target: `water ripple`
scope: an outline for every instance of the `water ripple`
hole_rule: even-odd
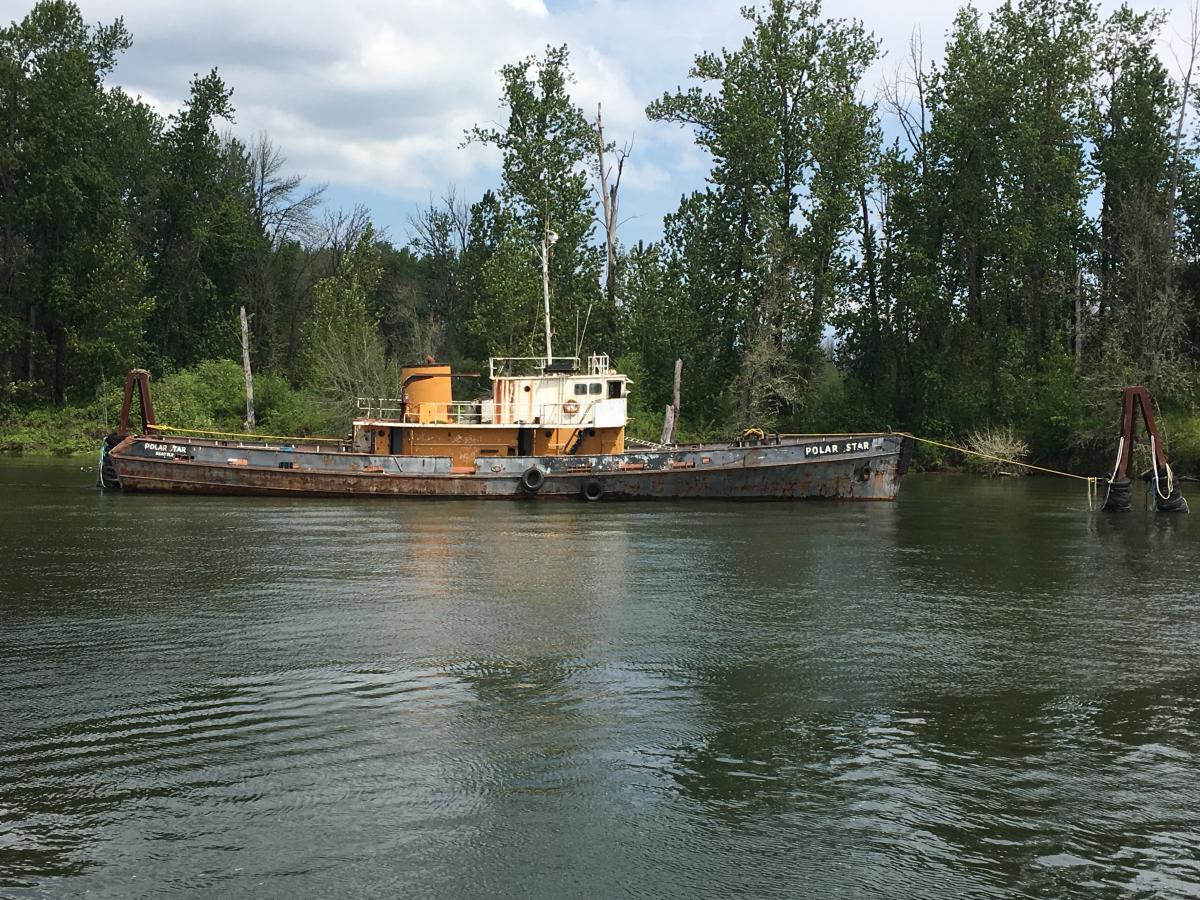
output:
[[[0,479],[23,513],[0,521],[0,895],[294,895],[743,897],[1192,896],[1200,893],[1200,614],[1200,546],[1192,526],[1135,514],[1120,522],[1085,515],[1076,498],[1050,484],[911,479],[898,505],[691,504],[593,508],[581,505],[240,501],[100,495],[73,484],[74,470],[15,464]]]

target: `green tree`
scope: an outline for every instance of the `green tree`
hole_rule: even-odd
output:
[[[244,148],[235,141],[222,141],[214,128],[214,119],[233,120],[232,94],[215,71],[192,80],[188,102],[172,117],[163,139],[163,169],[157,185],[158,197],[150,243],[151,284],[158,301],[150,332],[158,350],[160,366],[184,366],[198,360],[226,356],[236,341],[230,327],[239,304],[246,301],[246,262],[251,258],[255,235],[252,224],[253,197],[251,168]]]
[[[866,179],[877,138],[873,108],[858,100],[860,80],[877,55],[877,45],[858,23],[822,19],[817,0],[773,0],[764,8],[743,10],[752,30],[738,49],[698,55],[689,75],[712,86],[710,91],[698,86],[665,95],[647,108],[648,117],[692,127],[697,143],[712,155],[711,189],[688,198],[668,230],[668,244],[679,257],[695,256],[688,245],[696,244],[717,270],[705,285],[690,281],[698,307],[717,314],[723,345],[737,351],[736,402],[743,421],[773,420],[798,413],[803,404],[803,387],[818,364],[821,334],[838,295],[849,288],[852,278],[845,254],[859,191]]]
[[[383,277],[383,264],[373,228],[369,227],[340,261],[336,271],[316,284],[314,312],[306,324],[304,340],[305,369],[309,386],[326,398],[334,415],[345,419],[353,415],[357,396],[397,397],[400,386],[398,373],[386,353],[377,315],[370,309]]]
[[[118,91],[106,92],[102,81],[131,40],[121,21],[93,28],[84,24],[77,6],[58,0],[42,0],[22,21],[0,31],[0,120],[8,125],[0,156],[0,214],[4,219],[0,266],[6,308],[0,330],[3,358],[12,377],[48,387],[51,400],[62,405],[72,387],[85,394],[100,380],[128,362],[140,342],[141,322],[152,305],[144,290],[145,274],[130,241],[122,192],[130,188],[133,165],[119,151],[153,130],[151,113]]]
[[[1173,149],[1172,120],[1179,101],[1175,87],[1154,49],[1164,18],[1158,13],[1136,14],[1124,4],[1107,19],[1098,42],[1093,164],[1101,183],[1101,205],[1095,255],[1097,300],[1095,314],[1088,323],[1093,342],[1089,355],[1100,363],[1094,372],[1111,388],[1128,380],[1146,381],[1161,391],[1177,379],[1190,296],[1177,288],[1173,213],[1169,201],[1170,169]]]
[[[563,338],[574,333],[577,321],[589,319],[590,346],[601,346],[614,339],[616,310],[607,306],[599,287],[603,250],[594,243],[595,205],[588,183],[586,161],[595,148],[595,130],[569,96],[569,86],[573,81],[566,47],[548,47],[542,60],[532,57],[501,68],[503,91],[501,102],[509,114],[505,129],[475,127],[468,132],[468,140],[498,147],[502,154],[501,211],[493,218],[495,250],[479,269],[485,286],[486,316],[477,304],[470,327],[476,342],[486,343],[493,354],[525,352],[537,345],[536,337],[541,331],[541,247],[555,235],[550,264],[553,329],[560,337],[557,353],[564,354]]]
[[[873,299],[868,279],[859,298],[844,307],[840,322],[848,335],[841,356],[881,414],[923,431],[946,434],[993,417],[1062,436],[1080,389],[1071,353],[1075,305],[1091,239],[1085,204],[1092,188],[1087,147],[1094,138],[1094,63],[1097,25],[1093,7],[1077,0],[1026,0],[1001,6],[986,23],[972,7],[959,11],[942,66],[926,68],[914,51],[913,99],[890,93],[892,107],[903,126],[908,146],[895,145],[880,157],[874,181],[879,231],[878,290]],[[860,212],[863,267],[874,223]]]

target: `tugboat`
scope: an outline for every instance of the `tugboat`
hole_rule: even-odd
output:
[[[267,440],[248,435],[188,434],[155,422],[148,371],[129,372],[117,431],[107,437],[101,450],[100,486],[124,490],[224,494],[478,498],[579,498],[586,501],[671,498],[892,500],[912,455],[912,437],[892,433],[768,436],[757,428],[728,443],[681,446],[652,444],[626,447],[628,378],[614,369],[607,355],[591,355],[582,367],[580,358],[553,356],[546,246],[543,250],[545,356],[490,359],[491,395],[465,402],[453,400],[452,381],[458,377],[449,366],[430,364],[402,369],[400,398],[360,398],[352,433],[346,440],[306,438]],[[128,432],[135,390],[143,426],[137,435]]]
[[[471,401],[453,401],[451,367],[427,364],[403,369],[401,398],[360,398],[351,436],[344,440],[306,438],[279,440],[182,434],[155,423],[147,371],[134,369],[127,378],[118,431],[105,439],[100,470],[102,486],[129,491],[163,491],[210,494],[480,498],[578,498],[586,501],[672,498],[892,500],[912,454],[912,438],[898,433],[785,436],[754,432],[728,443],[626,447],[628,378],[614,369],[607,355],[592,355],[586,360],[548,356],[539,358],[493,358],[489,363],[492,395]],[[129,434],[129,420],[136,391],[142,420],[140,433]]]

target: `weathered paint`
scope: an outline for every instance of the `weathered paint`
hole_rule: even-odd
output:
[[[129,437],[110,452],[122,489],[225,494],[300,494],[329,496],[464,497],[488,498],[583,497],[586,488],[599,499],[710,498],[750,499],[801,498],[888,500],[895,498],[902,435],[865,435],[852,439],[807,439],[749,446],[723,445],[592,455],[477,457],[466,467],[449,456],[407,456],[325,451],[292,446],[182,438]],[[545,474],[544,485],[534,493],[522,488],[521,475],[534,466]]]

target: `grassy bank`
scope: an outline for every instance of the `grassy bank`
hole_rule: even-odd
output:
[[[117,428],[123,389],[122,384],[110,384],[90,403],[60,408],[23,409],[14,404],[0,404],[0,454],[93,455],[103,437]],[[231,361],[210,361],[156,380],[151,385],[157,421],[180,428],[235,432],[244,431],[244,385],[241,364]],[[290,435],[336,435],[347,430],[349,421],[339,421],[322,398],[290,386],[282,377],[267,372],[254,376],[257,431],[263,434]]]

